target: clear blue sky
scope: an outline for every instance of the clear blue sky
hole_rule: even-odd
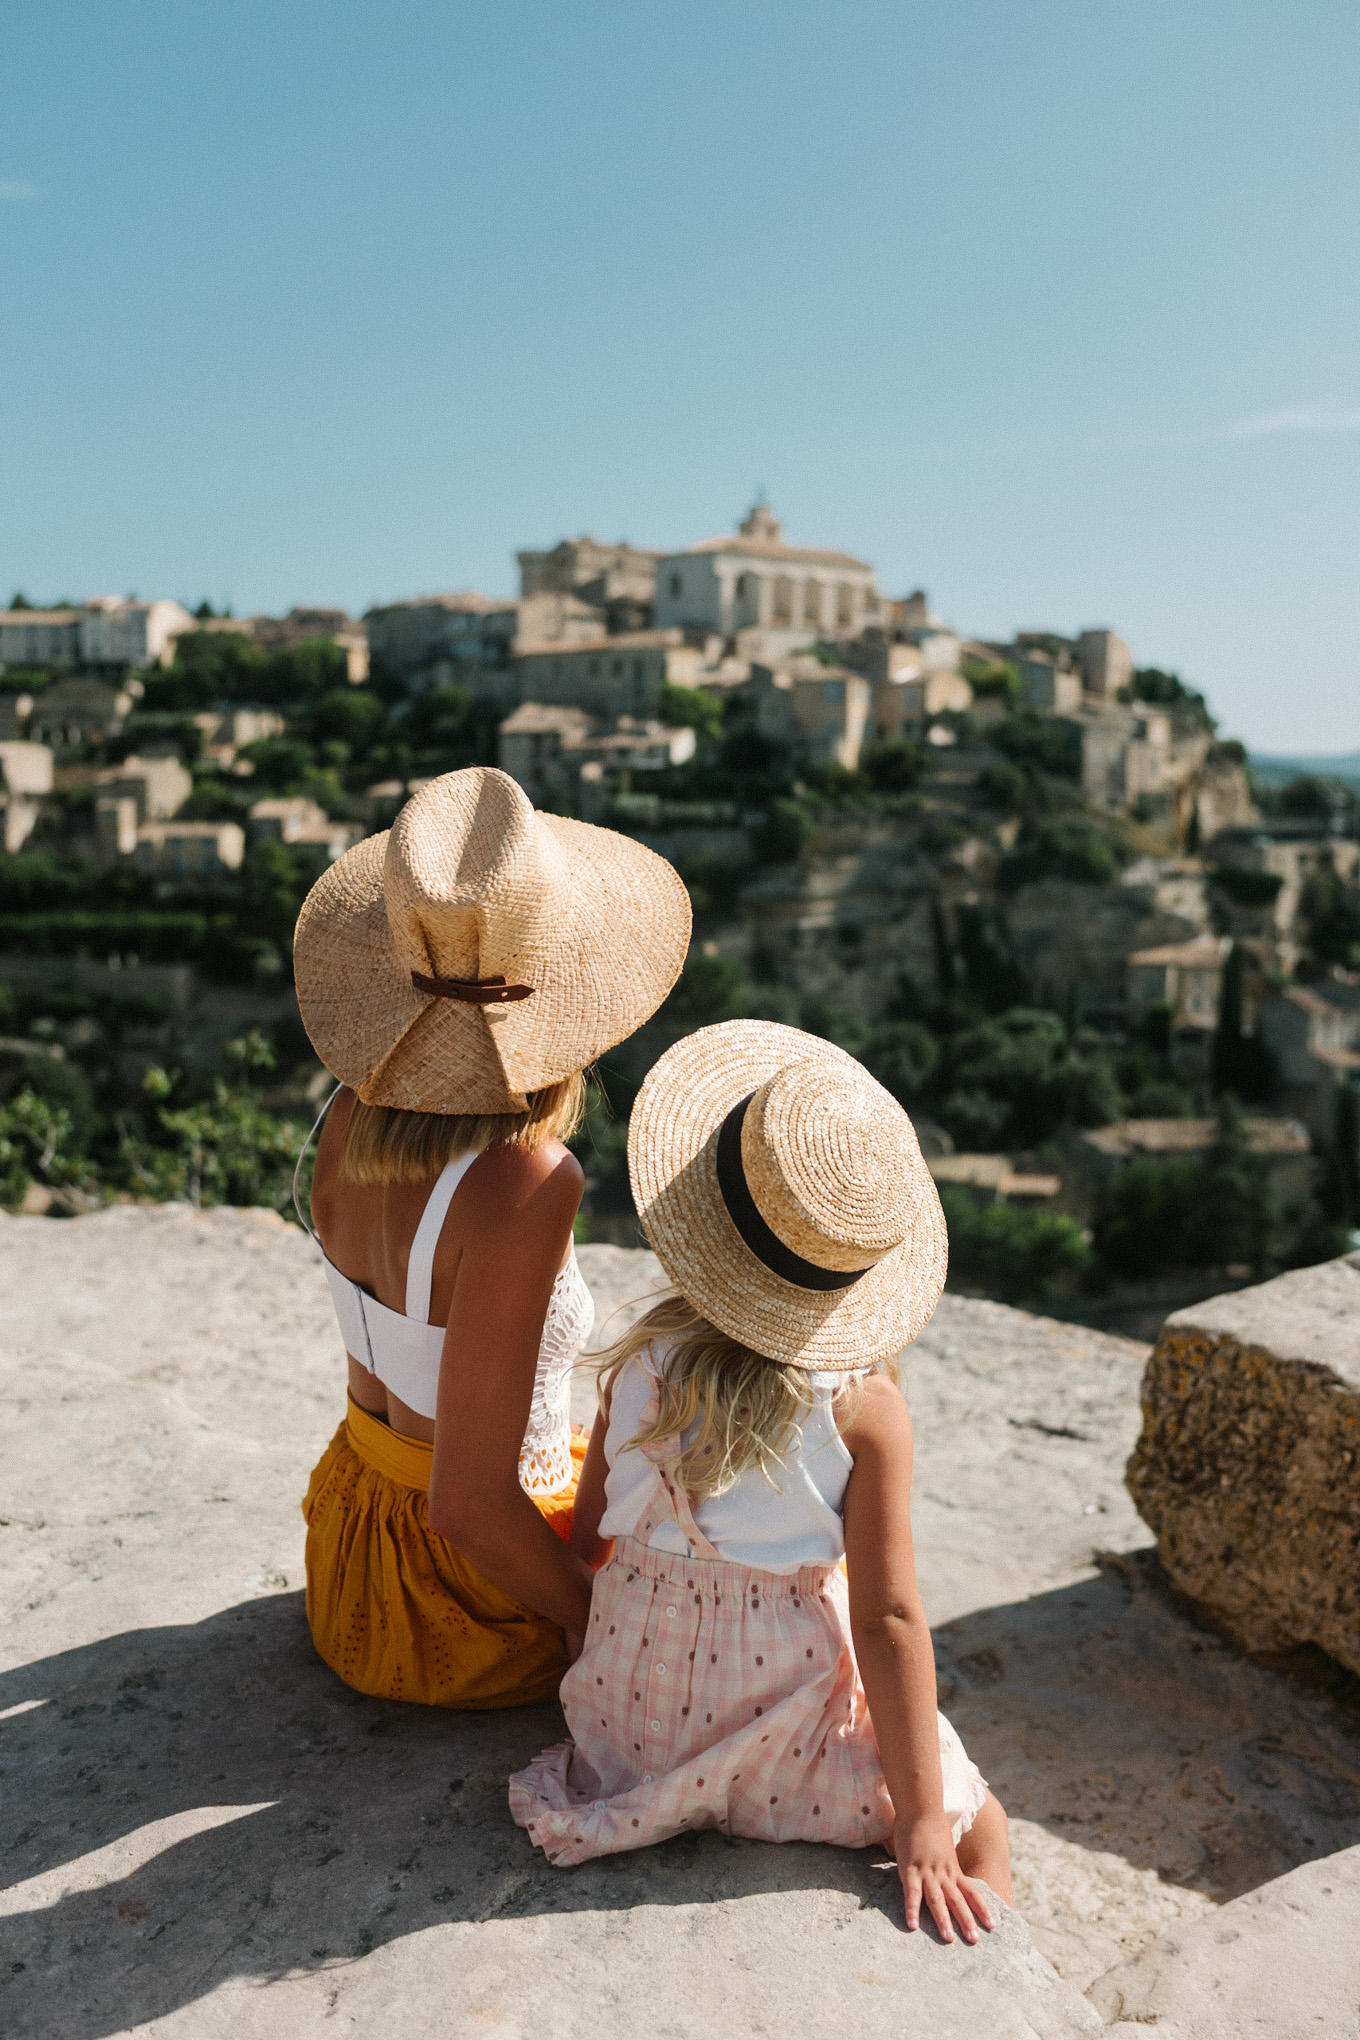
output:
[[[943,615],[978,635],[1113,623],[1138,654],[1206,688],[1226,727],[1263,749],[1351,750],[1360,726],[1360,513],[1360,11],[1351,0],[1008,0],[557,4],[318,0],[52,0],[6,10],[0,61],[0,598],[119,591],[230,599],[239,611],[381,600],[464,586],[511,592],[514,550],[580,532],[676,547],[730,527],[762,484],[796,542],[844,547],[871,559],[890,594],[923,583]]]

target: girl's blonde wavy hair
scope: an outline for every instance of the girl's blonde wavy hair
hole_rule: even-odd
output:
[[[817,1400],[807,1371],[768,1358],[719,1331],[682,1296],[675,1293],[660,1300],[602,1355],[598,1363],[601,1397],[608,1394],[626,1362],[652,1344],[668,1348],[658,1374],[658,1407],[655,1419],[627,1442],[636,1449],[681,1436],[697,1424],[694,1437],[673,1463],[676,1477],[688,1493],[702,1497],[724,1493],[744,1472],[757,1467],[777,1490],[779,1463],[800,1437],[802,1420]],[[859,1377],[851,1377],[836,1415],[838,1430],[853,1419],[863,1390]]]
[[[533,1147],[551,1138],[567,1141],[583,1120],[586,1101],[586,1076],[581,1071],[529,1094],[526,1112],[501,1114],[437,1114],[355,1102],[345,1132],[339,1164],[339,1176],[360,1185],[423,1184],[436,1178],[451,1159],[470,1151],[479,1153],[496,1142],[511,1142]]]

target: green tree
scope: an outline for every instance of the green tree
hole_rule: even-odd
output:
[[[887,794],[905,792],[915,787],[925,775],[928,757],[922,746],[903,738],[877,740],[865,747],[860,760],[860,771],[876,792]]]
[[[723,730],[723,712],[720,700],[706,689],[666,683],[657,691],[656,712],[662,723],[671,727],[691,727],[699,739],[715,742],[721,738]]]
[[[1071,1217],[996,1202],[980,1206],[968,1192],[946,1185],[940,1193],[949,1234],[949,1271],[951,1280],[984,1289],[987,1294],[1012,1303],[1041,1303],[1059,1287],[1074,1288],[1088,1276],[1092,1263],[1091,1251],[1078,1225]]]
[[[1209,711],[1203,694],[1190,688],[1174,673],[1150,667],[1136,670],[1131,680],[1121,691],[1120,698],[1124,701],[1139,701],[1170,708],[1185,716],[1196,726],[1213,736],[1218,724]]]
[[[1267,1102],[1276,1087],[1277,1075],[1273,1057],[1264,1042],[1246,1032],[1244,1019],[1246,953],[1241,944],[1234,943],[1224,966],[1217,1021],[1212,1050],[1212,1080],[1216,1092],[1256,1102]]]

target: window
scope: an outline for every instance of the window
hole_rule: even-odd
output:
[[[843,582],[837,585],[836,596],[836,621],[838,627],[847,627],[852,623],[853,600],[853,589],[851,585]]]
[[[809,579],[804,585],[803,616],[804,623],[818,628],[822,621],[822,585],[814,579]]]
[[[844,683],[840,681],[824,681],[822,685],[822,696],[825,701],[838,703],[844,699]]]
[[[669,594],[672,599],[679,599],[683,591],[682,576],[678,573],[672,573],[669,577]]]
[[[793,620],[793,582],[788,576],[776,576],[773,585],[773,597],[772,620],[774,624],[790,625]]]
[[[744,600],[751,591],[751,576],[743,572],[737,578],[735,586],[735,593],[738,599]]]

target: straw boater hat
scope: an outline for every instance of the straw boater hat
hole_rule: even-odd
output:
[[[861,1369],[894,1354],[924,1328],[945,1284],[947,1245],[944,1214],[909,1118],[896,1101],[852,1057],[823,1040],[779,1024],[741,1019],[700,1030],[674,1044],[648,1073],[633,1108],[627,1145],[633,1194],[644,1230],[666,1273],[685,1298],[718,1329],[763,1355],[807,1369]]]
[[[514,779],[490,767],[472,767],[431,780],[407,803],[390,831],[361,841],[326,871],[303,904],[295,935],[294,964],[301,1017],[322,1063],[368,1103],[447,1115],[525,1111],[529,1094],[581,1069],[652,1016],[679,976],[691,931],[688,893],[662,857],[613,831],[537,811]]]

